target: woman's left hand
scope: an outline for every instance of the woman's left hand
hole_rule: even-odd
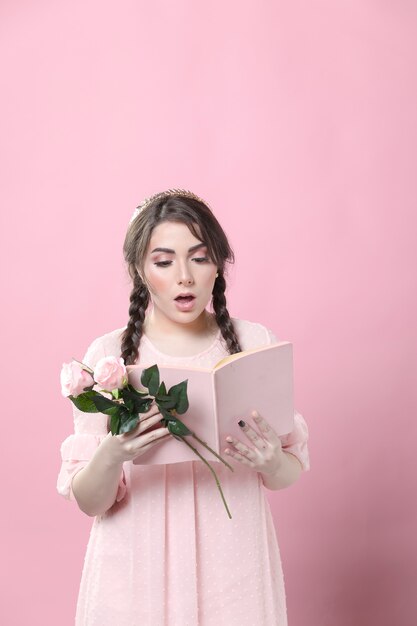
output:
[[[269,424],[257,411],[253,411],[252,417],[259,430],[255,430],[252,426],[242,420],[239,423],[242,431],[251,445],[243,442],[230,436],[226,436],[226,440],[231,446],[225,449],[224,452],[239,462],[250,467],[259,472],[265,475],[276,475],[282,465],[285,454],[282,449],[282,444],[280,438]]]

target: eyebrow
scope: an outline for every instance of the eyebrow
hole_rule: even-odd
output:
[[[161,247],[159,247],[154,249],[151,253],[158,252],[163,252],[168,253],[175,254],[175,250],[167,248]],[[202,242],[188,249],[188,252],[194,252],[194,251],[203,247],[206,247],[206,243]]]

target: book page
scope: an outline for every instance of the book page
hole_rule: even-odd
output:
[[[249,352],[241,359],[229,360],[214,372],[216,400],[216,408],[219,427],[219,437],[221,442],[228,433],[242,440],[246,439],[237,425],[239,419],[251,421],[251,412],[256,409],[270,424],[279,435],[285,435],[293,429],[294,412],[293,403],[293,375],[292,344],[288,342],[281,342],[262,349],[257,349]]]
[[[277,345],[285,345],[289,342],[281,341],[270,345],[243,351],[229,355],[228,355],[215,364],[212,371],[216,370],[220,368],[224,365],[236,359],[242,358],[247,355],[257,352],[269,349]]]

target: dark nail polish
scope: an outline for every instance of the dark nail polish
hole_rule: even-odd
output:
[[[242,420],[241,419],[238,423],[238,425],[242,428],[246,425],[244,421]]]

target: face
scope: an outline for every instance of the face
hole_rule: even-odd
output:
[[[217,267],[207,255],[207,247],[193,235],[186,224],[175,222],[163,222],[154,228],[144,261],[144,279],[149,289],[154,309],[154,313],[168,319],[173,322],[190,323],[196,320],[204,311],[211,298],[217,271]],[[180,294],[189,292],[195,296],[191,306],[187,305],[180,306],[174,299]]]

